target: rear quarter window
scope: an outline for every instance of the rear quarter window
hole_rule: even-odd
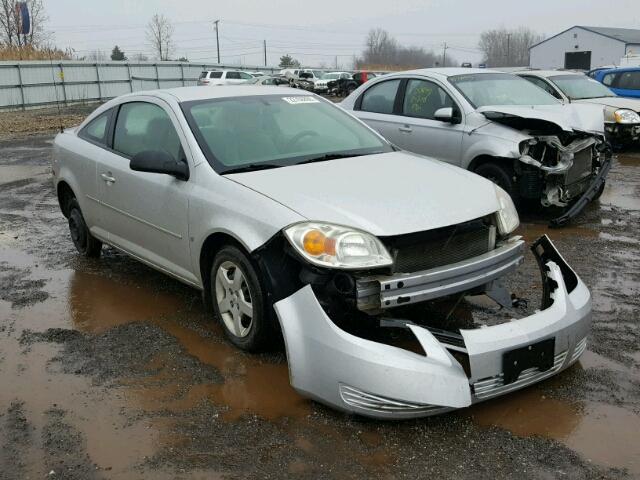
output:
[[[89,123],[79,132],[79,136],[84,139],[101,145],[106,146],[107,142],[107,134],[109,122],[112,113],[112,109],[100,115]]]

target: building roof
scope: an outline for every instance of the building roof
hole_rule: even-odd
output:
[[[585,30],[628,44],[640,44],[640,29],[619,28],[609,27],[596,27],[575,25],[557,34],[543,40],[531,46],[530,49],[548,41],[574,28],[579,28]]]

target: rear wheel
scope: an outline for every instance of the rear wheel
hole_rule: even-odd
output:
[[[71,237],[74,244],[79,253],[86,257],[95,258],[100,256],[103,243],[92,236],[86,224],[76,198],[70,198],[68,205],[68,221]]]
[[[518,206],[520,202],[515,175],[514,168],[507,164],[503,165],[496,162],[487,162],[482,164],[475,169],[475,173],[486,178],[502,188],[510,195],[515,205]]]
[[[219,251],[214,260],[211,271],[211,295],[214,313],[219,320],[228,339],[235,345],[244,350],[255,351],[263,349],[269,342],[271,338],[271,331],[262,288],[255,269],[245,254],[239,249],[233,246],[226,246]]]

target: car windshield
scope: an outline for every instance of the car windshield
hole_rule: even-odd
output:
[[[616,96],[614,93],[601,83],[584,75],[556,75],[548,78],[568,97],[573,100],[593,98],[611,97]]]
[[[560,103],[553,96],[526,80],[511,74],[493,73],[480,73],[453,76],[448,78],[449,82],[476,108],[487,106],[510,105],[554,105]]]
[[[340,74],[338,73],[326,73],[320,78],[326,80],[338,79],[340,76]]]
[[[320,71],[314,70],[313,71],[313,76],[316,78],[322,78],[324,74],[325,73]]]
[[[182,107],[188,122],[209,162],[218,173],[224,173],[287,166],[305,162],[352,156],[356,156],[394,151],[390,145],[341,109],[328,102],[309,95],[264,95],[202,100],[182,103]]]

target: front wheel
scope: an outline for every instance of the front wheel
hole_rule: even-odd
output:
[[[510,195],[516,207],[520,205],[520,197],[518,192],[515,174],[512,166],[507,164],[503,165],[499,164],[496,162],[487,162],[482,164],[475,169],[475,173],[491,181],[502,188],[504,190]]]
[[[239,348],[249,351],[257,351],[263,349],[269,342],[271,338],[271,331],[262,288],[257,273],[247,256],[239,249],[233,246],[225,246],[215,256],[211,272],[211,295],[214,313],[219,320],[228,339]]]
[[[102,242],[92,236],[86,224],[76,198],[72,198],[69,202],[68,209],[68,221],[71,237],[74,244],[79,253],[86,257],[92,258],[96,258],[100,256],[102,247]]]

